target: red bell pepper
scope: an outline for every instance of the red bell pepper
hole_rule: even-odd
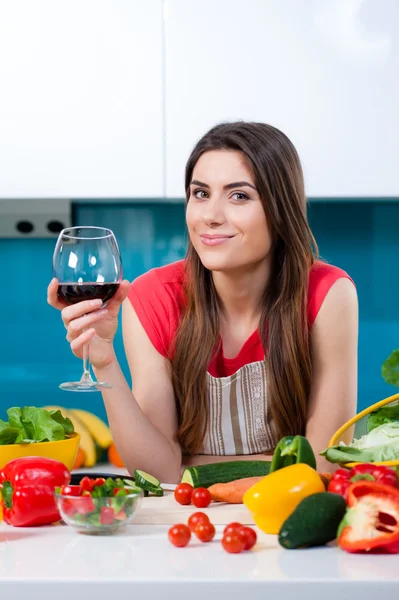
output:
[[[369,481],[360,481],[350,485],[348,492],[348,501],[349,507],[338,529],[337,540],[339,547],[351,553],[362,552],[399,553],[399,490],[391,486]]]
[[[398,478],[396,472],[392,468],[382,465],[376,465],[372,463],[364,463],[356,466],[350,470],[343,468],[338,469],[333,475],[331,480],[328,485],[328,492],[339,494],[346,499],[350,484],[361,480],[376,482],[398,488]]]
[[[56,506],[54,496],[55,487],[65,485],[69,483],[71,476],[70,472],[63,463],[49,458],[31,456],[10,461],[0,472],[0,481],[4,518],[5,523],[15,526],[30,526],[50,524],[59,520],[60,515]]]

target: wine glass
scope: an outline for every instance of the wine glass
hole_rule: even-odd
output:
[[[75,304],[84,300],[102,299],[104,307],[117,291],[122,278],[122,266],[120,254],[116,239],[113,232],[108,228],[88,226],[64,228],[60,233],[55,248],[53,258],[53,275],[58,281],[58,296],[68,304]],[[62,383],[59,387],[64,390],[79,392],[90,392],[99,391],[113,387],[108,383],[94,381],[90,373],[89,344],[86,344],[83,349],[83,373],[80,381]]]

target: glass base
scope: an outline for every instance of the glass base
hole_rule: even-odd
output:
[[[79,381],[77,382],[66,382],[59,385],[60,389],[67,391],[76,392],[100,392],[105,389],[111,389],[114,385],[104,382],[91,381],[89,382]]]

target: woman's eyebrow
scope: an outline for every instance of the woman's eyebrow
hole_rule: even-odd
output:
[[[250,187],[256,191],[256,187],[252,184],[248,182],[244,181],[240,181],[236,182],[233,182],[225,185],[223,189],[232,189],[236,187],[246,187],[244,186]],[[196,185],[210,189],[209,185],[205,183],[198,180],[192,180],[190,185]]]

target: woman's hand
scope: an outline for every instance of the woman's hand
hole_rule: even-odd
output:
[[[121,305],[128,293],[130,285],[129,281],[125,280],[120,284],[117,292],[107,304],[105,308],[100,308],[103,302],[99,299],[83,301],[73,305],[68,305],[57,296],[58,282],[56,278],[49,283],[47,300],[50,305],[61,311],[62,320],[67,331],[66,337],[75,356],[83,359],[83,346],[90,342],[90,362],[94,368],[101,369],[110,365],[115,358],[113,343],[118,324],[118,315]]]

